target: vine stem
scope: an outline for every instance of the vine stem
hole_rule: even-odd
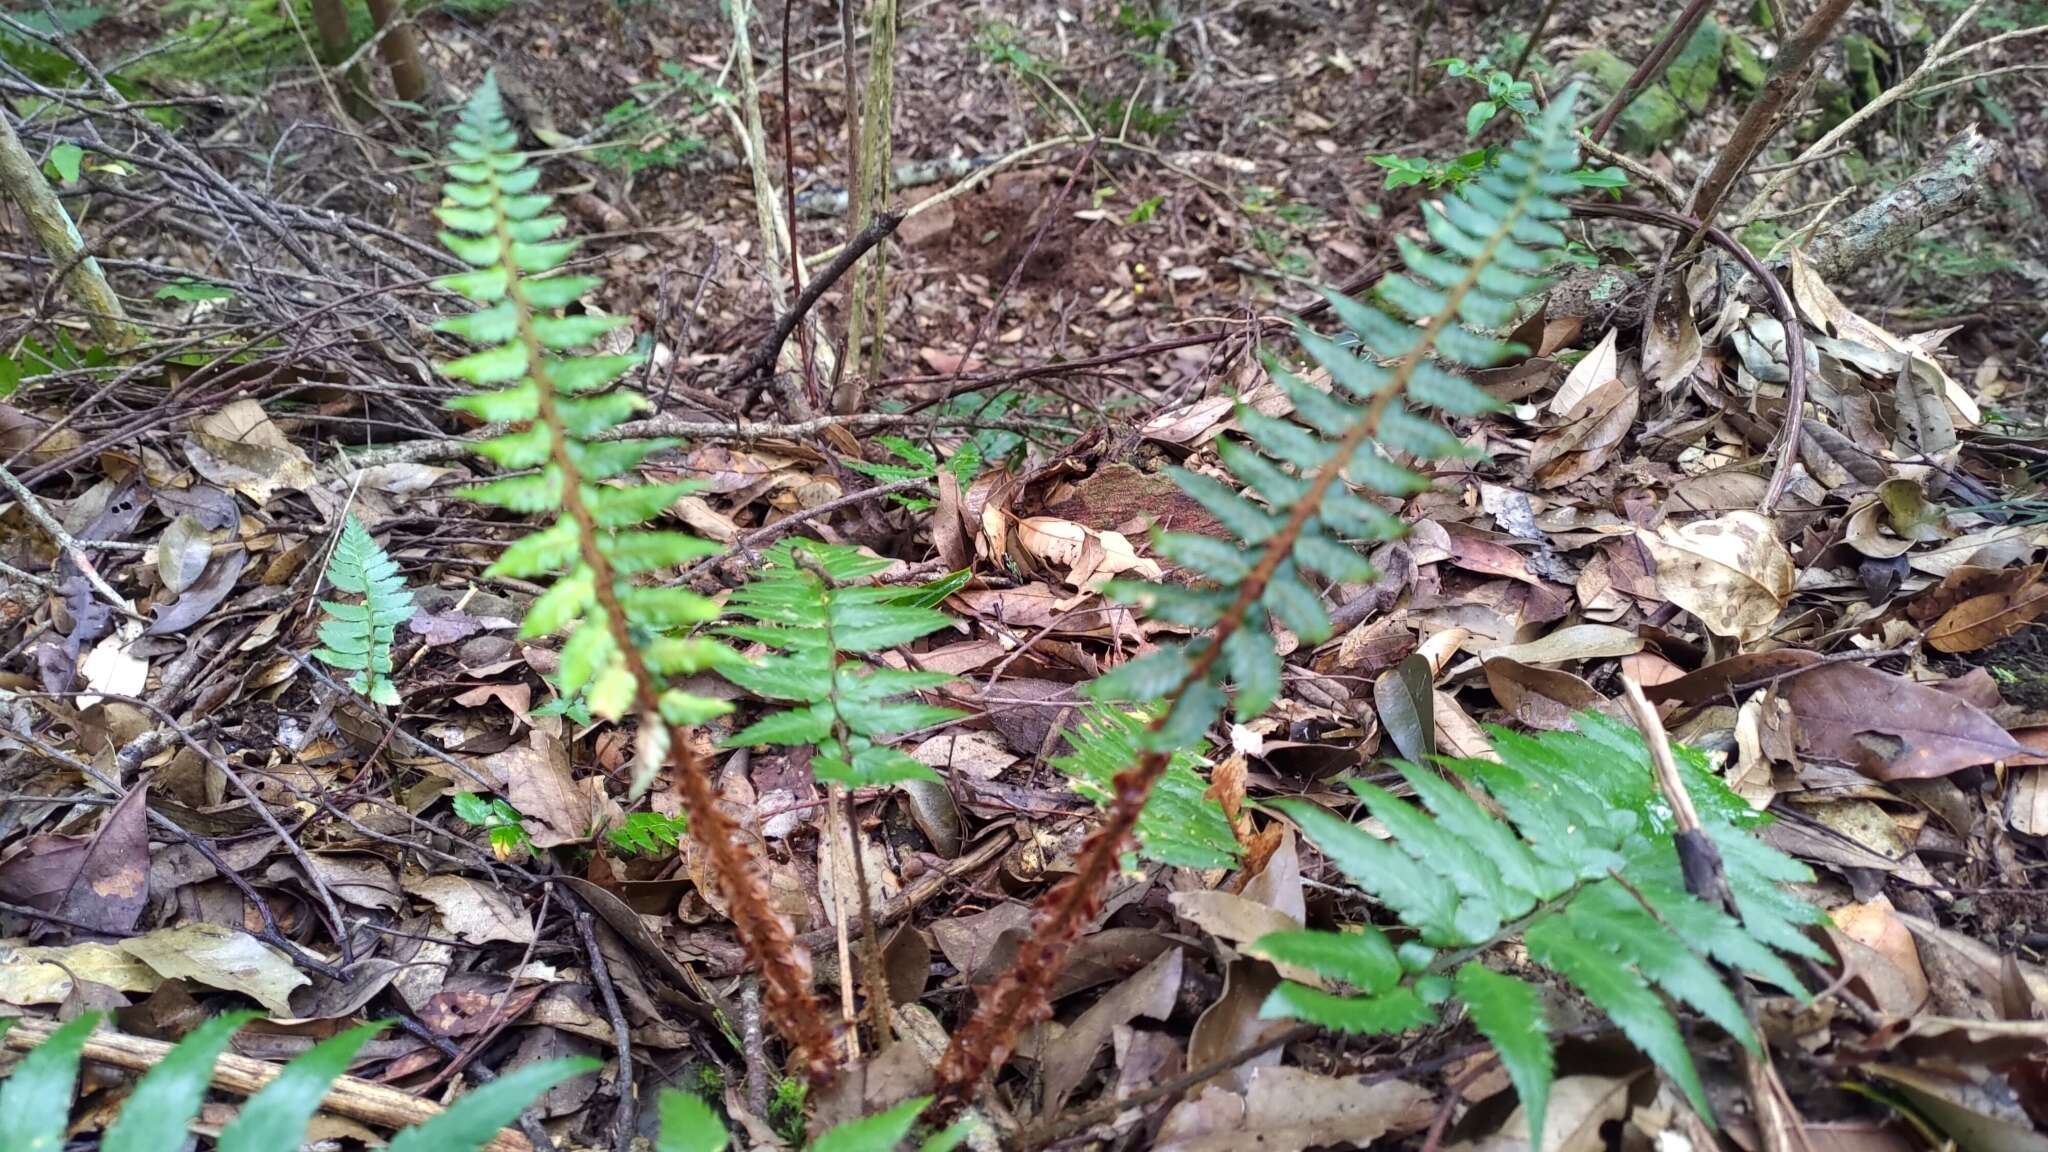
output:
[[[726,901],[741,947],[762,974],[765,1015],[792,1045],[813,1082],[827,1082],[837,1070],[830,1039],[812,994],[808,957],[769,902],[757,862],[722,807],[687,729],[669,724],[661,711],[657,684],[635,642],[617,592],[617,573],[599,543],[599,527],[582,491],[583,477],[568,448],[570,440],[520,276],[511,274],[507,289],[535,388],[539,420],[549,429],[553,459],[560,473],[562,508],[577,525],[580,556],[591,571],[594,595],[616,648],[635,683],[635,695],[642,721],[641,740],[658,739],[666,744],[671,770],[687,812],[690,834],[711,858],[715,881]],[[508,269],[516,268],[511,237],[501,203],[496,210],[500,259]]]
[[[1030,938],[1022,944],[1012,965],[979,1000],[973,1016],[953,1037],[935,1072],[940,1115],[949,1117],[965,1105],[986,1074],[1007,1060],[1019,1031],[1049,1014],[1048,990],[1083,928],[1100,911],[1104,891],[1151,791],[1170,762],[1170,752],[1150,749],[1114,778],[1103,824],[1081,845],[1075,870],[1037,902]],[[1385,409],[1401,394],[1445,327],[1454,323],[1458,309],[1509,234],[1505,225],[1489,236],[1470,262],[1461,281],[1444,292],[1445,303],[1424,326],[1416,342],[1310,482],[1236,591],[1235,597],[1147,730],[1150,736],[1161,732],[1186,692],[1210,677],[1229,638],[1244,626],[1249,610],[1260,598],[1351,459],[1372,440]],[[1519,217],[1520,202],[1509,215]]]

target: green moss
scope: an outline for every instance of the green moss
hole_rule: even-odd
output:
[[[1767,69],[1754,47],[1741,35],[1731,34],[1726,37],[1726,46],[1723,58],[1723,67],[1725,74],[1746,92],[1753,93],[1761,88],[1767,76]]]
[[[1702,21],[1678,56],[1668,67],[1664,83],[1679,103],[1694,113],[1703,112],[1714,92],[1719,77],[1727,36],[1721,24],[1715,19],[1709,18]]]
[[[1676,137],[1687,119],[1687,111],[1665,86],[1659,84],[1645,89],[1626,109],[1618,123],[1623,149],[1636,152],[1652,152]],[[1580,55],[1574,62],[1572,70],[1589,77],[1607,93],[1617,92],[1624,86],[1634,66],[1605,49],[1594,49]]]

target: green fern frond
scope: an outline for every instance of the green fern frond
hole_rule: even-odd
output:
[[[980,469],[981,457],[979,446],[970,438],[942,462],[934,452],[900,436],[878,436],[875,442],[901,463],[882,463],[847,457],[841,461],[848,469],[885,482],[912,481],[935,483],[942,468],[948,472],[963,488],[970,484]],[[891,494],[890,500],[910,511],[923,511],[935,505],[928,497],[898,494]]]
[[[1331,378],[1328,393],[1274,363],[1271,374],[1294,405],[1291,417],[1271,416],[1241,404],[1235,418],[1246,439],[1219,442],[1219,456],[1242,490],[1190,471],[1176,471],[1176,482],[1236,538],[1166,532],[1154,541],[1157,552],[1210,583],[1195,590],[1129,580],[1111,583],[1110,593],[1206,633],[1186,647],[1169,647],[1114,671],[1094,686],[1097,700],[1171,699],[1171,710],[1147,736],[1147,747],[1168,752],[1200,736],[1229,702],[1240,721],[1261,714],[1280,691],[1281,659],[1266,634],[1276,621],[1311,644],[1327,638],[1332,624],[1311,577],[1363,583],[1376,575],[1354,545],[1398,537],[1405,527],[1375,499],[1411,495],[1429,485],[1408,463],[1473,455],[1430,415],[1474,416],[1499,405],[1455,370],[1492,366],[1514,349],[1493,334],[1512,323],[1519,300],[1544,286],[1537,276],[1566,238],[1553,222],[1569,215],[1556,196],[1576,189],[1577,151],[1571,135],[1572,92],[1565,92],[1487,174],[1425,211],[1428,232],[1444,249],[1434,253],[1404,238],[1400,245],[1406,273],[1389,275],[1376,288],[1377,308],[1336,293],[1327,298],[1358,347],[1301,328],[1296,335],[1306,352]]]
[[[183,1147],[212,1082],[216,1062],[235,1030],[258,1014],[239,1011],[207,1021],[176,1045],[136,1083],[100,1142],[106,1152],[148,1152]],[[218,1137],[218,1152],[297,1152],[321,1101],[361,1047],[385,1027],[372,1022],[329,1037],[286,1065],[278,1076],[247,1101]],[[60,1152],[69,1119],[69,1108],[84,1045],[104,1017],[89,1012],[55,1030],[20,1062],[0,1086],[0,1147],[13,1152]],[[396,1152],[478,1152],[541,1093],[571,1077],[595,1070],[600,1063],[586,1057],[533,1063],[467,1093],[434,1117],[398,1133],[388,1146]]]
[[[347,683],[353,690],[379,704],[397,706],[402,702],[391,679],[393,669],[392,650],[398,625],[412,616],[414,601],[395,563],[352,513],[346,515],[326,573],[326,580],[340,591],[362,597],[358,603],[320,602],[325,618],[317,631],[322,644],[312,655],[334,669],[353,672]]]
[[[899,646],[951,625],[951,617],[923,603],[926,589],[852,584],[879,574],[892,563],[852,548],[805,540],[783,540],[766,550],[755,576],[730,596],[726,610],[746,622],[724,626],[722,634],[761,644],[772,651],[751,662],[734,662],[722,668],[721,675],[758,696],[794,705],[766,716],[727,739],[728,746],[814,746],[811,763],[816,779],[853,788],[939,778],[931,769],[886,740],[959,717],[960,711],[924,703],[913,694],[952,682],[948,674],[891,668],[851,658]]]
[[[1135,761],[1116,775],[1102,826],[1082,845],[1075,873],[1040,899],[1032,930],[1034,946],[980,997],[972,1018],[954,1034],[935,1076],[947,1108],[964,1106],[1025,1022],[1040,1018],[1059,965],[1091,916],[1152,791],[1176,752],[1198,742],[1227,708],[1242,722],[1262,714],[1280,694],[1284,663],[1270,633],[1278,624],[1310,644],[1327,638],[1333,626],[1314,579],[1361,583],[1377,576],[1357,546],[1398,537],[1405,526],[1377,501],[1427,490],[1429,481],[1411,463],[1473,455],[1437,418],[1480,414],[1499,405],[1458,371],[1495,365],[1514,349],[1494,333],[1509,329],[1521,299],[1544,286],[1540,274],[1567,239],[1555,223],[1570,214],[1557,197],[1575,190],[1578,155],[1571,122],[1576,90],[1566,89],[1489,171],[1425,211],[1426,229],[1443,251],[1401,243],[1405,271],[1378,284],[1376,307],[1333,293],[1328,302],[1358,348],[1300,327],[1297,339],[1332,381],[1329,393],[1273,364],[1273,376],[1293,406],[1291,416],[1273,416],[1241,403],[1234,416],[1243,438],[1218,441],[1218,458],[1237,486],[1182,470],[1174,475],[1181,489],[1223,524],[1228,537],[1168,532],[1154,537],[1154,550],[1198,579],[1195,585],[1115,580],[1107,593],[1198,632],[1197,638],[1124,664],[1090,686],[1094,700],[1158,704]],[[1463,906],[1448,882],[1360,832],[1357,855],[1414,876],[1400,911],[1463,934],[1483,925],[1498,911],[1487,905]],[[1353,1006],[1359,1026],[1395,1026],[1415,1015],[1413,1004]],[[1327,994],[1298,986],[1285,994],[1311,1000]]]
[[[1273,801],[1349,880],[1392,912],[1417,943],[1397,951],[1376,927],[1348,933],[1304,932],[1264,938],[1252,950],[1360,990],[1358,997],[1283,983],[1262,1011],[1351,1031],[1400,1031],[1415,1000],[1448,991],[1496,1048],[1538,1133],[1551,1078],[1550,1046],[1536,989],[1524,980],[1485,968],[1477,954],[1500,941],[1520,938],[1534,963],[1557,974],[1606,1014],[1683,1089],[1703,1117],[1711,1112],[1668,999],[1689,1006],[1753,1051],[1759,1044],[1736,997],[1713,966],[1714,961],[1804,997],[1800,980],[1775,949],[1822,961],[1826,956],[1803,932],[1824,917],[1782,886],[1813,878],[1804,867],[1755,836],[1759,818],[1725,786],[1695,749],[1673,749],[1706,831],[1724,853],[1740,921],[1688,893],[1674,843],[1672,822],[1639,734],[1604,717],[1586,713],[1575,732],[1493,733],[1500,761],[1444,759],[1445,772],[1397,762],[1418,803],[1357,780],[1349,785],[1390,837],[1382,840],[1305,799]]]
[[[549,212],[554,196],[536,190],[539,174],[516,149],[517,138],[505,116],[494,77],[487,77],[466,106],[454,134],[445,203],[437,209],[444,245],[473,269],[436,282],[481,306],[478,310],[438,321],[436,328],[482,346],[479,350],[439,366],[444,375],[487,389],[455,398],[451,407],[515,429],[482,443],[477,451],[504,469],[525,471],[461,490],[467,498],[524,514],[557,513],[556,523],[509,546],[487,575],[556,580],[532,606],[521,631],[529,637],[567,630],[556,684],[567,698],[586,692],[591,713],[615,721],[641,703],[636,662],[621,650],[607,615],[616,605],[631,632],[649,637],[652,673],[683,676],[706,669],[723,658],[719,645],[664,635],[718,617],[717,605],[687,589],[636,585],[634,575],[675,567],[721,552],[720,546],[677,532],[644,527],[694,487],[690,482],[642,484],[630,479],[641,460],[673,442],[607,438],[625,421],[650,407],[642,396],[616,383],[640,362],[635,355],[592,355],[580,351],[630,319],[565,312],[600,281],[558,271],[578,247],[574,239],[558,239],[564,218]],[[658,709],[673,724],[697,723],[724,710],[724,703],[665,688]],[[613,584],[602,589],[583,540],[587,532]],[[655,764],[643,763],[636,772],[635,791],[643,791]],[[565,500],[564,482],[574,472],[577,500]]]
[[[1144,806],[1135,829],[1141,857],[1165,864],[1194,869],[1228,868],[1236,864],[1243,850],[1219,802],[1205,795],[1207,785],[1199,773],[1203,743],[1175,754]],[[1090,704],[1075,725],[1063,734],[1072,751],[1050,762],[1069,777],[1077,793],[1101,806],[1110,803],[1112,779],[1135,759],[1144,724],[1140,717],[1113,708]]]

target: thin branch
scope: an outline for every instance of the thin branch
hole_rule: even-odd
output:
[[[1657,81],[1670,61],[1688,40],[1712,6],[1712,0],[1690,0],[1676,21],[1653,46],[1598,118],[1590,132],[1590,140],[1596,144],[1603,142],[1613,125],[1641,91]]]

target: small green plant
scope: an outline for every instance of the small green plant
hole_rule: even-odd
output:
[[[347,686],[374,702],[397,707],[402,701],[391,679],[393,669],[392,648],[399,623],[411,618],[414,603],[396,564],[376,543],[354,514],[346,514],[325,577],[338,590],[361,597],[358,603],[320,602],[325,617],[318,632],[322,645],[312,656],[331,667],[352,673]]]
[[[1492,66],[1484,57],[1475,64],[1459,58],[1447,58],[1433,62],[1435,66],[1443,67],[1449,76],[1474,80],[1485,87],[1485,97],[1468,107],[1466,119],[1467,137],[1475,137],[1504,109],[1511,110],[1520,120],[1535,116],[1539,110],[1532,83],[1517,79],[1513,74]]]
[[[903,437],[885,434],[875,441],[900,463],[874,462],[846,457],[841,462],[851,470],[885,482],[916,481],[935,483],[940,469],[945,468],[963,489],[971,483],[981,468],[980,449],[973,440],[964,441],[943,463],[935,453]],[[892,500],[907,509],[919,512],[933,507],[934,501],[927,497],[892,493]]]
[[[705,144],[700,137],[678,134],[672,126],[678,116],[661,114],[663,109],[680,97],[687,97],[690,113],[731,101],[732,95],[697,70],[685,68],[669,60],[660,64],[661,80],[632,86],[628,98],[607,111],[601,119],[600,130],[606,138],[620,141],[592,150],[593,161],[630,176],[649,170],[680,167],[687,159],[703,151]]]
[[[933,770],[887,742],[889,738],[962,716],[958,710],[926,704],[911,694],[950,683],[951,675],[868,663],[857,657],[898,646],[949,626],[952,618],[926,604],[926,589],[855,584],[888,569],[890,562],[849,547],[804,540],[779,542],[766,551],[757,576],[732,594],[727,609],[743,621],[720,629],[727,636],[760,643],[772,651],[752,662],[727,665],[720,674],[759,696],[792,705],[761,718],[725,741],[729,746],[812,746],[811,768],[818,781],[856,788],[938,778]]]
[[[505,799],[467,792],[457,792],[451,798],[456,817],[473,826],[484,829],[493,854],[500,860],[509,859],[523,850],[532,851],[532,840],[523,823],[523,816]]]
[[[791,1144],[800,1143],[804,1137],[805,1121],[804,1111],[808,1095],[808,1084],[799,1077],[782,1077],[775,1081],[769,1103],[768,1121],[774,1130]]]
[[[237,1011],[202,1023],[140,1078],[97,1144],[107,1152],[156,1152],[187,1147],[219,1058],[237,1029],[260,1014]],[[216,1152],[298,1152],[323,1099],[361,1048],[387,1026],[375,1021],[351,1028],[314,1045],[244,1103],[215,1140]],[[12,1152],[61,1152],[85,1044],[104,1016],[94,1011],[58,1027],[18,1062],[0,1085],[0,1148]],[[559,1083],[600,1069],[598,1059],[574,1057],[527,1064],[472,1089],[430,1119],[397,1132],[387,1145],[390,1152],[475,1152],[496,1139],[537,1097]],[[717,1112],[697,1096],[670,1088],[658,1097],[659,1132],[655,1145],[663,1152],[724,1152],[731,1139]],[[808,1145],[812,1152],[895,1152],[932,1100],[919,1096],[877,1114],[839,1124]],[[795,1142],[803,1135],[806,1084],[793,1078],[778,1082],[770,1119]],[[927,1137],[920,1152],[952,1152],[970,1133],[968,1126],[956,1125]],[[18,1024],[12,1017],[0,1019],[0,1035]]]
[[[1143,224],[1153,219],[1164,203],[1164,195],[1155,195],[1138,204],[1125,216],[1125,223],[1131,225]]]
[[[1485,95],[1468,107],[1465,121],[1468,137],[1475,137],[1505,109],[1523,124],[1540,112],[1532,84],[1490,64],[1484,57],[1475,64],[1455,57],[1433,62],[1454,77],[1474,80],[1485,88]],[[1500,145],[1486,145],[1445,160],[1423,157],[1405,157],[1389,154],[1370,157],[1373,163],[1385,170],[1384,187],[1389,190],[1419,185],[1432,192],[1447,187],[1455,192],[1496,165],[1503,149]],[[1617,196],[1628,180],[1621,170],[1612,166],[1600,169],[1576,168],[1570,176],[1584,189],[1609,191]]]
[[[1009,25],[998,21],[985,26],[973,42],[973,47],[993,64],[1027,74],[1043,72],[1043,63],[1024,45],[1020,31]]]
[[[1132,38],[1149,43],[1157,40],[1173,29],[1174,23],[1171,19],[1160,15],[1139,4],[1126,2],[1118,4],[1113,26],[1121,33]]]
[[[671,816],[656,812],[635,812],[628,815],[622,824],[608,832],[608,839],[615,848],[624,853],[652,856],[676,849],[687,834],[687,819],[681,815]]]

